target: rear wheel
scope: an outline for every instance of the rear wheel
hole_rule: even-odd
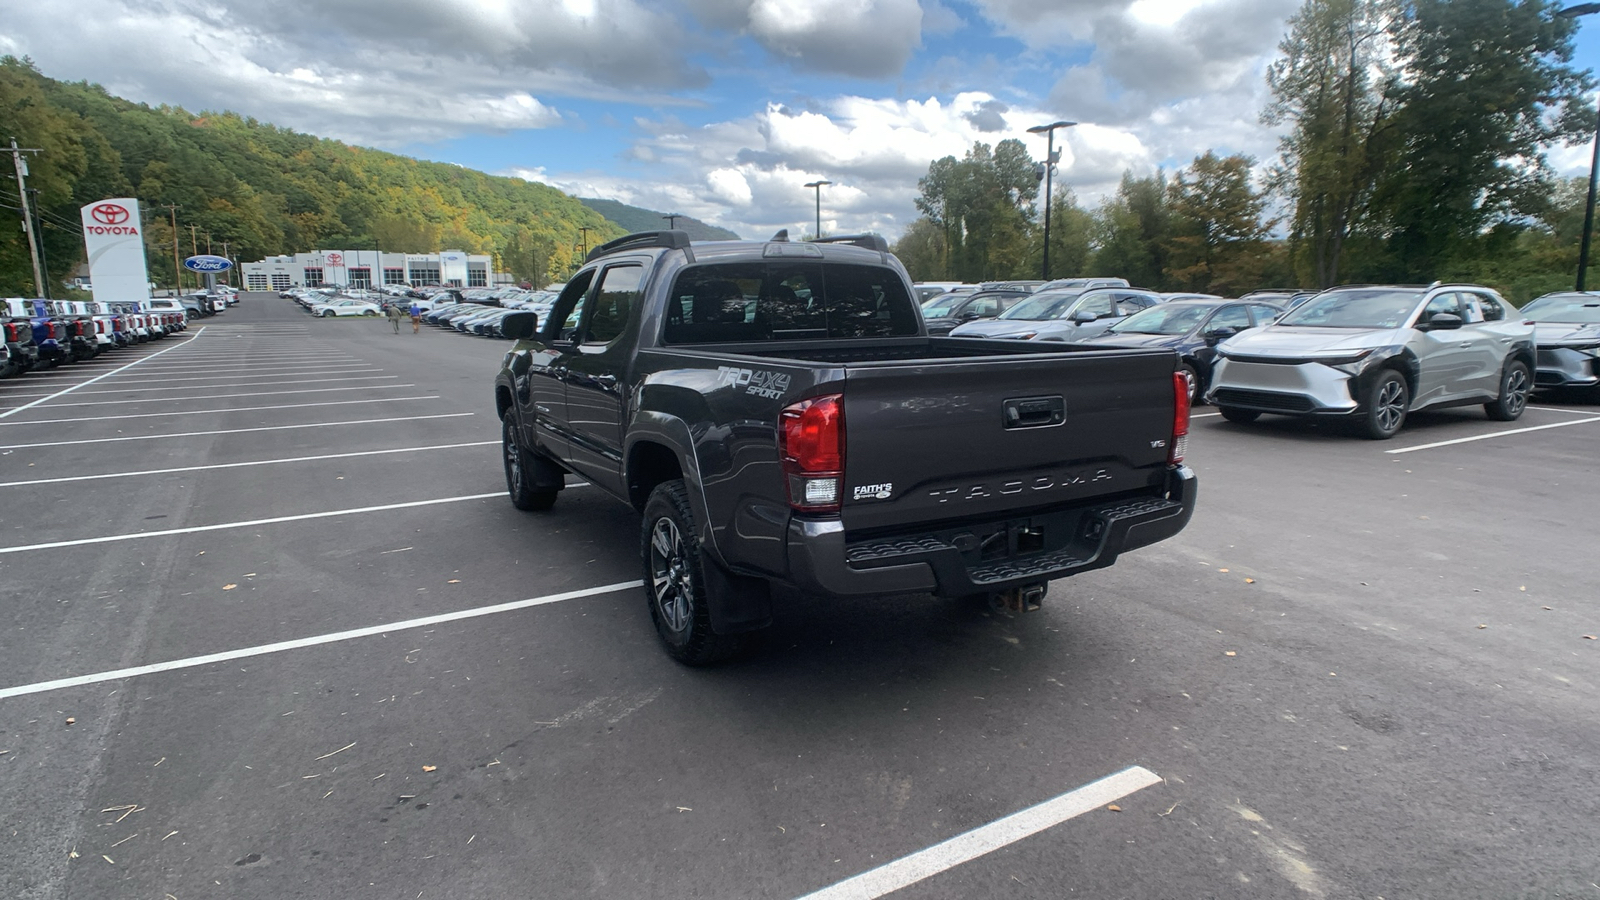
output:
[[[371,310],[367,310],[362,312],[363,316],[371,317],[375,317],[379,315],[378,311]]]
[[[1520,361],[1510,361],[1503,372],[1499,398],[1485,405],[1485,411],[1489,418],[1496,421],[1515,421],[1526,408],[1528,398],[1532,385],[1526,364]]]
[[[1404,424],[1409,406],[1409,389],[1403,376],[1395,370],[1387,369],[1380,372],[1368,391],[1364,414],[1361,421],[1363,435],[1374,440],[1385,440],[1397,433]]]
[[[508,492],[515,508],[528,511],[549,511],[555,501],[559,491],[538,489],[534,487],[532,454],[522,447],[517,437],[513,414],[508,411],[502,421],[503,447],[503,459]]]
[[[1260,417],[1261,413],[1253,410],[1248,410],[1231,407],[1218,407],[1218,411],[1227,421],[1239,424],[1251,424]]]
[[[677,479],[660,484],[654,489],[645,505],[642,522],[642,551],[645,587],[652,620],[669,656],[685,665],[702,666],[722,661],[739,652],[744,644],[743,635],[723,635],[712,631],[708,598],[710,590],[704,567],[715,564],[706,559],[697,538],[694,517],[683,480]]]

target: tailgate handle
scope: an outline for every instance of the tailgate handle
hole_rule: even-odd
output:
[[[1062,424],[1065,419],[1065,404],[1062,396],[1021,398],[1005,400],[1003,404],[1003,421],[1005,429],[1048,427]]]

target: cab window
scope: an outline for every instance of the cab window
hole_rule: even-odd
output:
[[[543,336],[546,341],[571,340],[581,319],[584,308],[583,302],[593,281],[595,270],[588,270],[571,279],[561,293],[553,307],[544,329]]]
[[[638,301],[644,270],[642,265],[627,264],[608,267],[604,272],[598,289],[589,305],[590,309],[582,343],[589,344],[609,344],[621,335],[624,326]]]

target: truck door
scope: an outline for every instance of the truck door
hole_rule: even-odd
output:
[[[599,282],[578,324],[576,351],[565,358],[566,403],[571,465],[597,484],[620,494],[622,486],[622,445],[627,367],[632,345],[623,338],[629,320],[636,315],[645,268],[636,262],[623,262],[605,267],[599,277]]]
[[[566,461],[571,453],[568,435],[565,374],[567,361],[575,356],[577,325],[584,312],[589,288],[593,282],[594,270],[581,273],[568,282],[552,309],[548,320],[541,326],[542,348],[530,351],[527,369],[519,372],[516,382],[516,401],[522,413],[520,418],[525,440],[556,459]]]

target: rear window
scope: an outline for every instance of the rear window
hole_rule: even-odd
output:
[[[897,271],[880,266],[779,261],[751,263],[707,264],[687,268],[678,275],[667,304],[663,339],[667,344],[688,344],[908,336],[918,334],[918,321],[913,303]]]

